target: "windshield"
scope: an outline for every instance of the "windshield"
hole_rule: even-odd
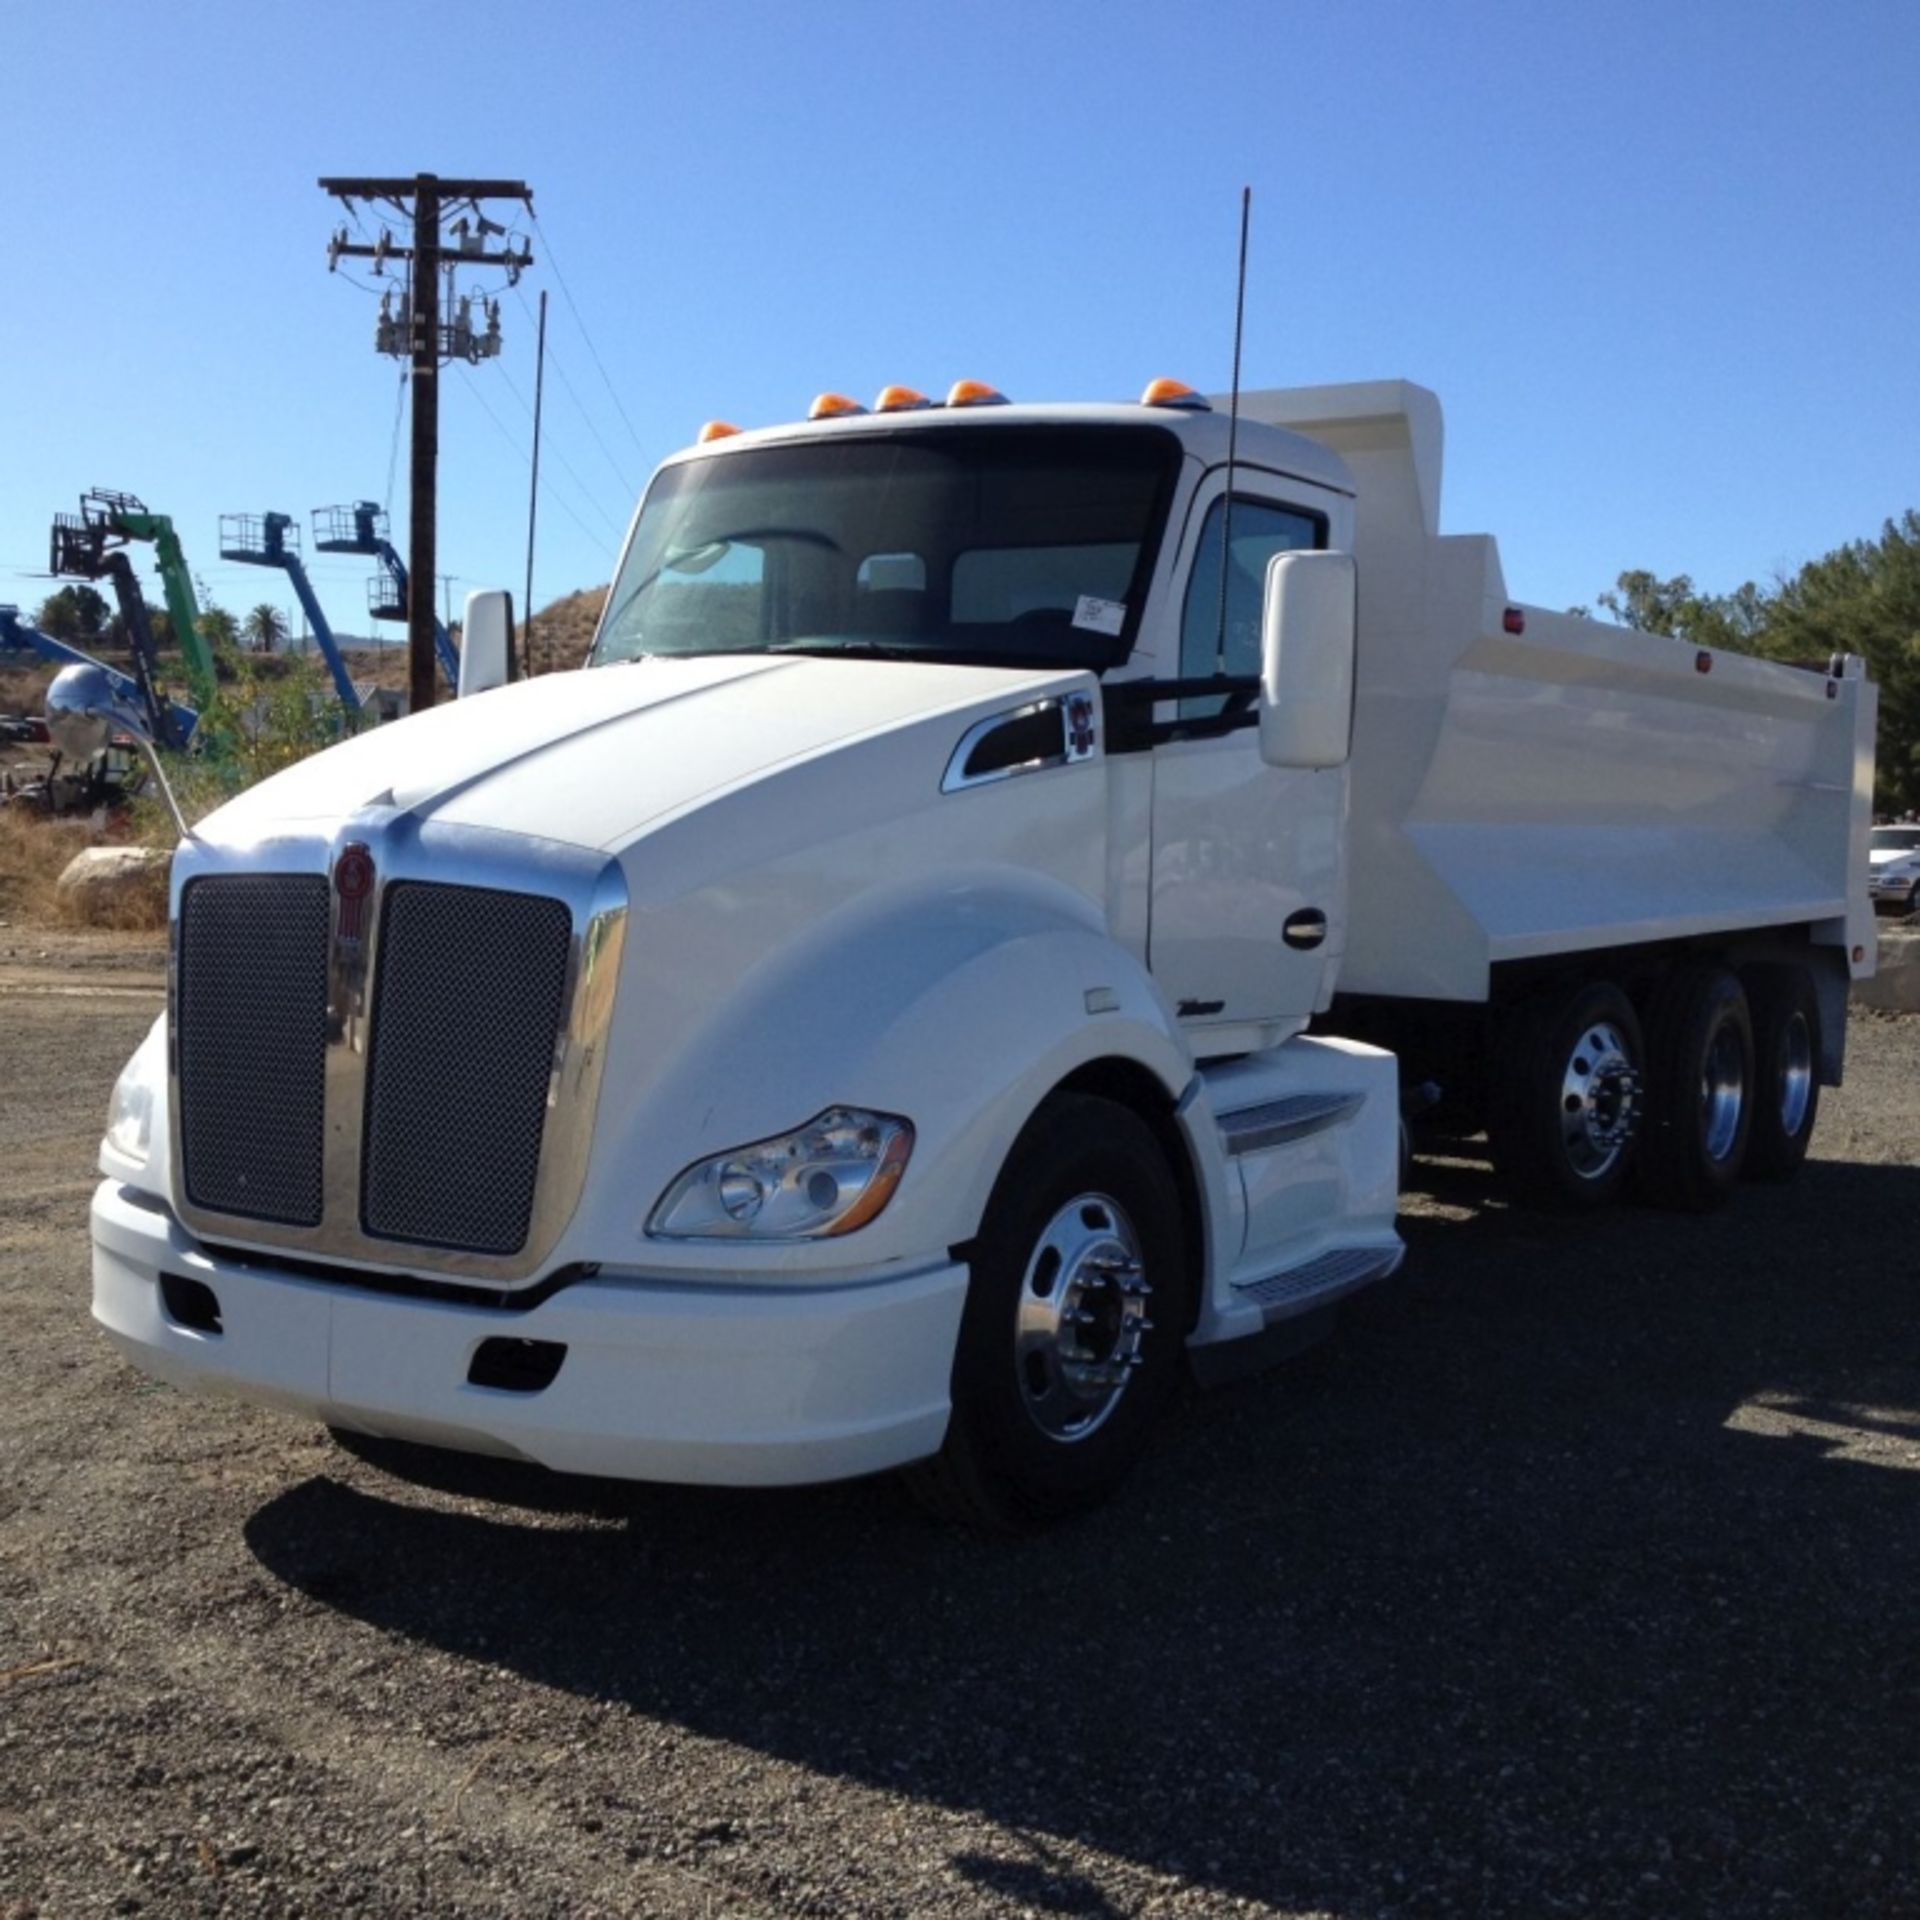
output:
[[[861,435],[731,452],[665,469],[653,480],[590,661],[598,667],[648,655],[754,651],[880,654],[999,665],[1105,668],[1127,656],[1179,457],[1177,440],[1159,428],[967,427]]]
[[[1920,849],[1920,826],[1904,827],[1874,828],[1871,833],[1870,847],[1872,851],[1907,851]]]

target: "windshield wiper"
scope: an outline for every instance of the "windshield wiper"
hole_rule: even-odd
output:
[[[928,649],[912,645],[861,638],[833,641],[821,639],[776,642],[755,650],[774,654],[803,655],[822,657],[841,655],[870,658],[887,657],[928,657]]]

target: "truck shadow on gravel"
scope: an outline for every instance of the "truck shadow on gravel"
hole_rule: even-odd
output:
[[[757,1495],[615,1487],[415,1450],[371,1450],[412,1482],[403,1501],[360,1459],[276,1497],[249,1520],[249,1546],[273,1577],[383,1631],[803,1767],[985,1816],[1005,1848],[957,1850],[949,1865],[987,1897],[1063,1914],[1136,1910],[1142,1885],[1103,1886],[1079,1843],[1213,1892],[1338,1913],[1549,1910],[1910,1912],[1920,1907],[1915,1713],[1920,1704],[1920,1330],[1912,1250],[1920,1240],[1920,1169],[1815,1162],[1791,1193],[1754,1189],[1718,1219],[1675,1219],[1624,1209],[1581,1225],[1493,1206],[1469,1168],[1421,1163],[1410,1280],[1355,1303],[1334,1339],[1271,1375],[1187,1401],[1126,1496],[1091,1520],[1032,1541],[970,1541],[920,1520],[890,1483]],[[495,1503],[483,1513],[421,1502],[420,1485]]]

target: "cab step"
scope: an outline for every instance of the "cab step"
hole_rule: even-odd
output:
[[[1405,1250],[1398,1245],[1331,1248],[1302,1264],[1256,1280],[1235,1285],[1235,1297],[1259,1305],[1266,1325],[1312,1311],[1391,1274],[1399,1266]]]

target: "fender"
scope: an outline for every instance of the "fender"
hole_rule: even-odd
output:
[[[588,1202],[595,1217],[568,1238],[604,1260],[693,1275],[826,1278],[849,1269],[925,1263],[972,1237],[1008,1151],[1047,1092],[1081,1066],[1108,1057],[1142,1066],[1176,1102],[1193,1078],[1193,1063],[1172,1011],[1141,963],[1107,935],[1095,903],[1068,887],[1021,869],[989,867],[872,889],[775,951],[660,1068],[624,1113],[603,1095]],[[670,1181],[692,1161],[796,1127],[834,1104],[902,1114],[916,1127],[915,1150],[897,1196],[880,1219],[846,1238],[794,1243],[654,1241],[643,1237],[644,1220]]]

